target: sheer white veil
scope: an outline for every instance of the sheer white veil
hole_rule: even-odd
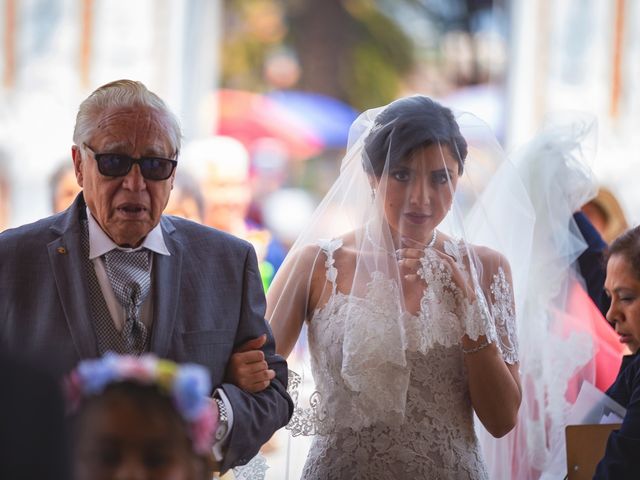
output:
[[[520,479],[561,478],[566,472],[566,464],[554,460],[564,449],[564,430],[566,416],[582,381],[587,380],[593,383],[595,372],[593,330],[589,318],[580,318],[571,307],[582,282],[575,265],[577,258],[586,249],[586,244],[573,218],[574,213],[597,192],[595,177],[589,166],[595,152],[596,125],[594,117],[582,114],[562,114],[548,120],[536,136],[511,156],[531,200],[536,216],[532,247],[532,262],[523,304],[519,310],[518,321],[523,396],[516,428],[503,439],[495,440],[479,428],[479,433],[492,478],[516,478]],[[498,193],[493,202],[500,202]]]
[[[434,348],[457,346],[465,334],[474,340],[483,335],[497,344],[507,364],[517,363],[519,357],[514,314],[524,309],[530,271],[535,215],[528,193],[516,168],[505,155],[487,124],[469,113],[449,111],[427,97],[415,95],[362,113],[350,129],[348,147],[337,179],[315,211],[276,276],[267,295],[267,311],[280,353],[287,356],[292,373],[289,386],[297,408],[288,427],[290,434],[287,447],[290,478],[298,478],[299,467],[293,460],[304,457],[308,442],[295,440],[305,436],[330,433],[341,428],[362,429],[374,423],[398,424],[405,420],[407,391],[411,376],[407,356],[413,353],[423,354]],[[351,392],[347,398],[334,392]]]

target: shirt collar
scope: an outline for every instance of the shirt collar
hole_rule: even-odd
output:
[[[88,223],[90,249],[89,252],[89,258],[93,260],[114,249],[119,249],[125,251],[136,251],[140,249],[145,248],[159,254],[171,256],[165,243],[161,227],[159,223],[148,233],[143,242],[139,247],[133,249],[120,247],[105,233],[91,213],[88,207],[86,207]]]

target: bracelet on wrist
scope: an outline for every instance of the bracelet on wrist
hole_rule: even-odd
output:
[[[482,350],[488,347],[492,343],[491,341],[487,339],[482,343],[475,347],[468,349],[461,348],[463,349],[462,350],[463,354],[472,354]]]

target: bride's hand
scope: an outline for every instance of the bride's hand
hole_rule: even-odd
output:
[[[225,375],[225,381],[233,384],[250,393],[256,393],[261,391],[268,387],[271,379],[275,378],[275,371],[268,368],[268,364],[265,360],[264,352],[259,349],[266,343],[266,334],[248,341],[235,350],[228,363]]]
[[[419,272],[423,267],[422,261],[427,247],[423,244],[407,237],[403,237],[402,241],[403,247],[396,251],[400,273],[403,280],[407,285],[420,283],[425,284],[424,280]],[[432,247],[430,251],[437,255],[440,261],[447,266],[454,283],[462,292],[465,298],[473,302],[475,299],[475,291],[471,282],[467,275],[461,270],[455,259],[451,256]]]

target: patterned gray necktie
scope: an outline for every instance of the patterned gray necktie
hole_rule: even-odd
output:
[[[151,284],[150,273],[150,251],[146,249],[130,252],[115,249],[103,255],[106,271],[116,297],[121,304],[125,308],[126,318],[122,333],[125,342],[130,353],[138,354],[145,351],[149,331],[140,319],[141,306],[149,293]]]

